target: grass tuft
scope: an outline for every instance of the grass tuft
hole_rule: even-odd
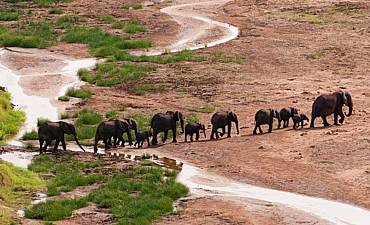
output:
[[[71,87],[73,88],[68,88],[65,95],[67,96],[79,98],[84,99],[91,98],[93,94],[91,91],[87,90],[79,89],[75,88]]]
[[[110,110],[112,111],[108,111],[105,115],[106,118],[109,119],[118,119],[119,117],[119,112],[115,110]]]
[[[22,139],[23,140],[38,140],[38,132],[35,130],[31,130],[33,131],[28,131],[23,134]]]
[[[128,22],[124,25],[123,31],[125,31],[127,33],[131,33],[146,32],[146,28],[139,23],[140,22],[134,21],[133,20]]]
[[[71,97],[65,95],[58,97],[59,102],[60,101],[67,102],[71,99],[69,98]]]

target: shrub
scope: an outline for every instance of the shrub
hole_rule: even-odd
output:
[[[22,137],[22,140],[38,140],[38,132],[36,130],[32,130],[32,131],[25,132]]]
[[[70,115],[66,112],[62,112],[60,115],[60,119],[62,119],[62,120],[70,118]]]
[[[76,115],[78,115],[78,119],[77,119],[75,124],[78,125],[95,125],[101,122],[102,120],[102,116],[95,112],[91,110],[82,110]]]
[[[110,110],[112,111],[108,111],[105,115],[106,118],[109,119],[116,119],[120,116],[119,115],[118,111],[114,110]]]
[[[92,94],[93,94],[92,92],[88,90],[84,90],[75,88],[71,87],[73,88],[68,88],[66,93],[65,95],[67,96],[79,98],[84,99],[91,98]]]
[[[64,95],[59,97],[58,98],[59,101],[68,102],[70,100],[69,96]]]
[[[91,83],[93,80],[93,79],[92,75],[90,71],[86,69],[81,69],[78,71],[78,75],[81,80],[87,82]]]
[[[143,7],[141,3],[135,3],[131,5],[132,9],[136,10],[144,8]]]
[[[47,119],[49,118],[44,118],[40,117],[37,119],[37,126],[40,127],[51,120]]]

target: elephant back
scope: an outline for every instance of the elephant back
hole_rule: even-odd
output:
[[[229,122],[227,120],[228,116],[228,112],[217,112],[212,115],[211,120],[212,125],[225,125]]]

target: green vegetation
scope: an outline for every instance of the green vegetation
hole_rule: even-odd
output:
[[[102,120],[102,116],[99,114],[93,111],[93,110],[84,109],[80,111],[79,111],[77,115],[78,115],[78,118],[75,123],[77,125],[95,125],[101,122]]]
[[[96,65],[96,72],[94,77],[89,71],[80,71],[78,75],[80,76],[81,80],[100,86],[110,86],[122,83],[126,81],[137,80],[149,72],[154,71],[154,67],[150,66],[142,66],[134,64],[124,64],[119,66],[113,63],[102,63]]]
[[[127,10],[131,8],[135,10],[138,10],[143,8],[142,4],[140,3],[134,3],[132,4],[126,3],[122,5],[122,8]]]
[[[235,63],[242,64],[244,60],[244,58],[240,56],[228,56],[221,52],[215,52],[210,55],[210,60],[214,62],[218,62],[227,63],[233,62]]]
[[[40,118],[37,119],[37,127],[41,127],[43,125],[48,122],[49,122],[51,121],[47,118],[38,117]]]
[[[115,110],[110,110],[112,111],[108,111],[105,115],[106,118],[109,119],[118,119],[119,117],[119,112]]]
[[[206,105],[204,106],[198,107],[194,107],[190,109],[190,111],[195,112],[207,113],[211,113],[215,111],[215,107],[211,105]]]
[[[81,170],[85,169],[94,168],[103,165],[103,161],[96,161],[87,163],[76,160],[72,157],[68,155],[67,156],[63,156],[57,159],[51,157],[47,155],[40,155],[34,159],[32,163],[28,167],[31,171],[42,174],[47,174],[51,173],[55,175],[47,181],[47,195],[52,196],[58,195],[62,192],[68,192],[74,190],[76,187],[90,185],[99,182],[103,181],[106,179],[104,175],[98,174],[87,174],[89,175],[81,174]]]
[[[38,140],[38,132],[35,130],[31,130],[33,131],[28,131],[23,134],[22,139],[23,140]]]
[[[70,28],[75,25],[81,23],[79,22],[84,22],[86,19],[84,17],[77,15],[66,15],[61,17],[56,20],[55,25],[62,28]]]
[[[48,221],[54,221],[62,219],[71,216],[73,211],[74,210],[85,207],[87,206],[87,202],[85,198],[81,198],[76,200],[74,199],[69,200],[53,201],[49,201],[32,206],[31,209],[29,209],[25,210],[25,217],[32,219],[40,219]]]
[[[63,14],[64,12],[62,9],[58,8],[52,8],[48,10],[48,13],[51,14]]]
[[[36,174],[30,171],[14,166],[11,164],[0,160],[0,202],[8,206],[13,206],[27,203],[30,201],[30,197],[24,191],[34,191],[41,188],[45,185],[39,178]],[[0,219],[1,222],[1,216]]]
[[[60,101],[67,102],[71,99],[69,98],[71,97],[65,95],[58,97],[59,102]]]
[[[101,15],[103,16],[99,16],[98,19],[102,22],[107,23],[111,23],[115,22],[115,17],[111,15]]]
[[[112,28],[115,29],[123,29],[125,25],[124,24],[124,23],[117,21],[118,22],[114,22],[112,25]]]
[[[91,91],[87,90],[79,89],[71,87],[72,88],[68,88],[65,95],[67,96],[79,98],[83,99],[92,98],[90,97],[94,94]]]
[[[97,204],[100,208],[107,208],[109,213],[113,214],[117,220],[117,224],[135,224],[146,225],[163,215],[173,214],[173,201],[188,194],[188,189],[183,185],[176,182],[175,179],[177,175],[175,171],[161,168],[149,162],[144,162],[140,165],[128,166],[125,170],[110,178],[104,185],[90,193],[87,197],[74,200],[52,201],[35,205],[26,211],[25,216],[29,218],[49,220],[59,220],[71,215],[73,210],[84,207],[90,202]]]
[[[361,10],[364,9],[364,5],[360,4],[347,2],[345,2],[341,3],[335,4],[335,6],[333,6],[332,11],[335,13],[342,13],[348,15],[352,15],[356,14],[361,13]]]
[[[55,31],[49,22],[37,22],[30,21],[24,22],[18,24],[16,29],[13,30],[7,29],[3,26],[0,26],[0,46],[9,47],[37,48],[46,48],[54,44],[57,40],[57,36]]]
[[[139,131],[141,132],[150,130],[150,126],[151,118],[152,118],[151,116],[147,116],[140,114],[133,114],[128,116],[128,118],[135,120],[137,122],[138,130]]]
[[[17,133],[25,120],[25,115],[22,111],[13,109],[13,108],[10,101],[11,100],[10,93],[2,91],[0,93],[0,143],[3,143],[4,141],[17,134]]]
[[[20,15],[20,11],[14,10],[4,10],[0,9],[0,21],[14,21],[18,20],[18,19]]]
[[[134,21],[130,21],[128,22],[124,25],[123,30],[127,33],[133,33],[142,32],[146,32],[146,28],[139,23],[140,22]]]
[[[187,115],[186,119],[186,123],[196,123],[200,122],[200,119],[198,115],[194,113],[189,114],[191,115]]]
[[[33,0],[34,3],[40,6],[44,6],[42,7],[48,6],[52,4],[53,4],[61,2],[69,2],[72,0]],[[25,0],[10,0],[12,1],[16,1],[20,2],[23,1],[27,1]]]
[[[70,115],[66,112],[62,112],[60,115],[60,119],[64,120],[65,119],[69,119],[70,117]]]
[[[298,16],[306,22],[313,24],[324,25],[328,24],[333,23],[333,19],[331,17],[327,16],[322,16],[313,14],[309,12],[305,12],[305,13],[298,14],[300,15]]]

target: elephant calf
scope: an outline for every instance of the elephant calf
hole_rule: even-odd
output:
[[[142,147],[145,140],[147,141],[149,147],[150,145],[150,137],[152,137],[152,132],[150,131],[145,131],[143,132],[137,132],[136,139],[136,143],[134,145],[136,146],[137,144],[138,148],[141,148]]]
[[[272,131],[273,125],[273,119],[276,118],[279,120],[280,118],[279,112],[277,110],[271,109],[262,109],[258,111],[257,111],[255,115],[255,127],[253,131],[253,134],[257,134],[257,128],[259,128],[260,133],[263,133],[260,125],[267,124],[269,125],[269,133],[273,132]]]
[[[299,127],[300,124],[302,129],[303,127],[303,125],[305,120],[308,121],[309,121],[308,117],[304,114],[295,114],[292,116],[293,124],[294,122],[293,127],[293,129],[295,129]]]
[[[298,114],[298,109],[290,107],[286,108],[284,108],[280,110],[279,115],[280,115],[280,119],[278,121],[278,128],[282,127],[281,126],[281,121],[283,121],[283,128],[285,128],[289,126],[289,120],[294,114]]]
[[[200,123],[190,123],[185,126],[185,142],[187,142],[187,137],[189,134],[191,143],[193,140],[193,135],[196,134],[196,141],[200,140],[199,139],[201,129],[204,135],[204,138],[206,138],[205,125]]]

